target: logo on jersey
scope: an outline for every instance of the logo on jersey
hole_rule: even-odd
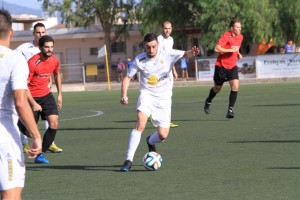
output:
[[[4,58],[5,54],[1,53],[3,54],[0,54],[0,58]]]
[[[36,66],[42,62],[42,60],[40,59],[38,59],[35,64]]]
[[[153,75],[149,78],[148,79],[148,84],[153,86],[158,84],[159,79],[158,78],[157,76]]]

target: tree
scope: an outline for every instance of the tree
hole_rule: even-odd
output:
[[[300,0],[275,0],[273,3],[278,11],[278,15],[280,20],[278,24],[281,30],[281,40],[279,41],[281,44],[285,44],[288,38],[289,39],[293,39],[291,40],[300,42],[300,11],[299,13],[300,7]]]
[[[165,20],[171,20],[176,27],[183,27],[187,25],[193,25],[193,27],[201,29],[200,44],[209,49],[213,49],[219,38],[225,31],[229,29],[229,23],[232,18],[236,18],[240,20],[242,25],[242,32],[244,36],[243,48],[252,44],[261,42],[263,40],[269,41],[272,37],[276,44],[282,44],[288,37],[295,41],[300,40],[300,11],[300,0],[249,0],[245,1],[235,0],[184,0],[142,0],[141,3],[143,13],[142,20],[143,21],[142,28],[144,31],[155,30],[159,27],[161,22]]]
[[[139,8],[140,18],[139,18],[142,23],[141,28],[142,33],[152,32],[159,33],[161,32],[161,26],[164,21],[170,21],[173,26],[173,32],[172,34],[175,40],[175,41],[179,42],[185,38],[185,34],[184,32],[185,28],[193,26],[195,19],[193,15],[193,11],[198,9],[198,5],[196,1],[190,0],[142,0],[138,7]]]
[[[80,27],[88,27],[95,24],[96,19],[100,20],[101,27],[99,27],[104,33],[104,40],[107,47],[107,51],[109,58],[109,62],[111,57],[111,45],[118,40],[121,36],[125,34],[127,30],[131,27],[132,22],[136,21],[136,15],[134,7],[135,7],[136,3],[134,0],[127,0],[126,3],[121,0],[66,0],[62,1],[58,0],[37,0],[43,2],[42,6],[43,10],[47,12],[50,15],[57,11],[61,12],[62,22],[65,23],[68,27],[73,26]],[[123,25],[117,22],[123,19]]]

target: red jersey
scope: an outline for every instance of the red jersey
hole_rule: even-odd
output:
[[[234,37],[230,31],[227,32],[225,32],[219,40],[217,44],[226,49],[230,49],[233,47],[231,46],[236,46],[240,47],[243,39],[243,35],[241,34],[235,36]],[[229,53],[220,53],[218,57],[215,65],[222,67],[220,66],[222,66],[227,69],[231,69],[236,66],[238,52],[231,52]]]
[[[46,95],[50,93],[51,92],[49,87],[48,86],[50,76],[51,78],[52,73],[58,73],[59,71],[59,61],[55,55],[52,55],[49,59],[45,61],[41,60],[41,53],[38,53],[28,60],[29,72],[28,83],[28,87],[33,97],[41,97]]]

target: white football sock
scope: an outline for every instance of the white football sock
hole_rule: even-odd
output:
[[[21,138],[22,144],[24,144],[28,143],[28,137],[22,133],[21,134]]]
[[[46,130],[49,128],[49,124],[47,120],[43,120],[44,124],[45,131]]]
[[[137,131],[136,129],[133,129],[130,135],[129,140],[127,153],[126,160],[134,161],[133,160],[134,156],[137,149],[139,145],[141,137],[142,132]]]
[[[155,143],[159,143],[163,142],[160,138],[157,131],[156,131],[150,136],[149,140],[149,144],[154,145]]]

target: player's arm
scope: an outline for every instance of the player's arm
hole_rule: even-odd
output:
[[[15,107],[19,117],[22,122],[26,127],[30,135],[33,139],[32,144],[32,146],[28,153],[29,153],[29,157],[32,158],[41,153],[42,149],[42,142],[40,133],[36,124],[29,104],[27,98],[27,90],[23,89],[18,89],[20,90],[14,90],[14,95]]]
[[[178,74],[175,66],[173,66],[172,70],[174,78],[175,78],[176,81],[178,77]]]
[[[186,51],[184,52],[184,56],[197,56],[199,53],[199,48],[195,46],[193,47],[192,48],[192,49],[188,51]]]
[[[127,93],[131,78],[132,77],[130,77],[126,75],[123,79],[121,89],[121,96],[120,103],[123,104],[128,104],[128,98]]]
[[[53,84],[52,77],[51,75],[49,78],[49,81],[48,86],[51,91],[51,89]]]
[[[219,44],[216,45],[214,50],[216,51],[214,52],[221,53],[231,53],[239,51],[239,47],[237,46],[232,46],[232,47],[228,49],[224,48]]]
[[[58,107],[60,110],[62,107],[62,82],[61,75],[60,71],[53,73],[56,86],[58,95],[57,97],[57,101]]]
[[[35,111],[41,111],[42,109],[42,107],[36,102],[32,96],[30,91],[28,90],[27,89],[26,93],[28,101],[31,106],[34,112]]]
[[[34,112],[35,111],[41,111],[42,109],[41,107],[33,98],[30,91],[28,89],[27,91],[27,98]],[[30,61],[27,62],[29,69],[29,74],[27,80],[27,86],[31,81],[35,72],[34,67],[30,67],[33,66]]]

